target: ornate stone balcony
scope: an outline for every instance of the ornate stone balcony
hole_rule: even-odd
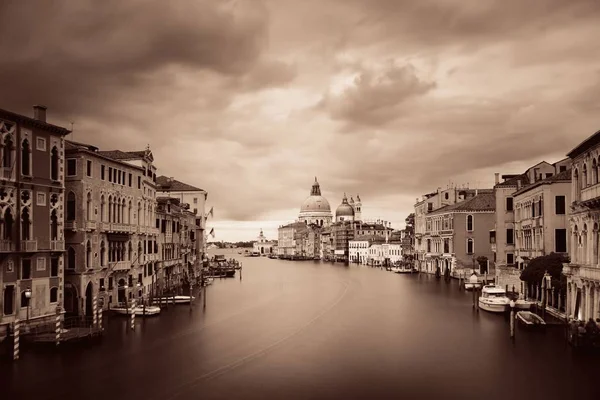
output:
[[[53,251],[65,251],[65,242],[62,240],[51,240],[50,243],[50,250]]]
[[[77,229],[77,225],[76,221],[65,221],[65,230],[71,230],[75,231]]]
[[[28,252],[37,252],[37,240],[21,240],[21,251]]]
[[[115,271],[122,271],[131,269],[132,262],[130,261],[119,261],[117,262],[109,262],[108,265],[110,270]]]
[[[579,268],[579,275],[581,279],[589,280],[593,280],[597,282],[600,282],[600,268],[596,267],[588,266],[583,266]]]
[[[10,240],[0,240],[0,252],[14,252],[15,250],[15,245],[14,241]]]
[[[96,221],[86,221],[85,225],[85,229],[89,231],[98,229],[97,228],[97,224]]]
[[[600,184],[594,184],[596,185],[589,186],[581,190],[580,198],[581,202],[586,203],[591,203],[585,205],[592,205],[597,207],[600,203]]]
[[[0,179],[4,179],[9,180],[13,179],[13,173],[12,168],[9,168],[3,167],[1,168],[0,169]]]

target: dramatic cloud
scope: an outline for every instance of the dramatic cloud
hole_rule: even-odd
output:
[[[131,1],[7,1],[0,3],[0,54],[1,108],[29,114],[32,103],[47,104],[51,121],[68,127],[74,121],[74,140],[89,141],[103,148],[141,149],[150,143],[160,172],[206,189],[216,214],[217,239],[251,239],[261,227],[272,238],[279,224],[295,218],[301,202],[308,195],[315,174],[334,211],[344,193],[361,195],[365,216],[390,220],[400,228],[416,197],[451,183],[491,187],[495,172],[516,173],[541,160],[557,161],[581,140],[599,129],[600,51],[600,3],[595,0],[480,1],[468,4],[458,0],[347,0]]]

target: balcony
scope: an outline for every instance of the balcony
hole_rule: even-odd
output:
[[[21,251],[26,252],[37,252],[37,240],[21,240]]]
[[[0,179],[2,179],[11,180],[13,175],[12,170],[12,168],[9,168],[3,167],[1,168],[0,169]]]
[[[50,250],[53,251],[65,251],[65,242],[61,240],[51,240],[50,243]]]
[[[159,233],[159,228],[153,227],[149,227],[148,230],[148,234],[153,235],[158,235]]]
[[[88,231],[95,230],[97,229],[97,225],[96,221],[86,221],[85,225],[85,229]]]
[[[582,203],[590,202],[588,203],[600,202],[600,184],[594,184],[596,185],[589,186],[581,190],[580,199]]]
[[[440,235],[452,235],[453,233],[453,229],[447,229],[439,231]]]
[[[131,265],[132,265],[131,261],[120,261],[116,262],[109,262],[108,265],[110,270],[115,271],[125,271],[131,269]]]
[[[0,240],[0,252],[14,252],[15,250],[15,245],[13,241],[9,239],[7,240]]]

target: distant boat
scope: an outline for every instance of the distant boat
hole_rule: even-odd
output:
[[[408,267],[396,267],[392,268],[392,271],[399,274],[409,274],[413,272],[412,269],[412,267]]]
[[[260,253],[256,251],[252,251],[254,252],[250,253],[250,256],[253,257],[260,257]]]
[[[473,272],[468,281],[464,283],[465,290],[471,290],[478,289],[482,286],[482,282],[479,281],[479,279],[475,273]]]
[[[544,327],[546,324],[544,320],[539,316],[529,311],[520,311],[516,313],[516,318],[523,324],[529,327]]]
[[[154,299],[154,302],[163,303],[168,303],[172,304],[174,300],[175,305],[176,304],[189,304],[191,300],[195,299],[195,297],[186,296],[182,295],[178,295],[173,297],[174,296],[168,297],[170,296],[159,297]]]
[[[524,310],[529,310],[532,306],[534,304],[533,302],[522,299],[517,299],[515,302],[515,309]]]
[[[134,308],[134,312],[136,316],[149,316],[158,315],[161,311],[160,307],[156,306],[147,306],[145,307],[138,305]],[[111,308],[111,310],[120,315],[131,315],[131,308],[128,308],[122,305],[115,307]]]

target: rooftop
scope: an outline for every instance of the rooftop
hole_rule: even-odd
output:
[[[513,197],[518,195],[526,192],[536,187],[547,184],[551,184],[557,182],[571,182],[571,170],[570,169],[560,172],[559,174],[537,181],[532,184],[528,185],[513,193]]]
[[[496,203],[495,194],[487,191],[482,193],[479,193],[475,196],[461,202],[443,207],[428,214],[429,215],[434,215],[452,212],[480,212],[495,211]]]
[[[98,153],[112,159],[116,160],[120,160],[124,161],[131,160],[143,159],[147,157],[153,162],[153,157],[151,151],[148,149],[143,151],[133,151],[125,152],[120,150],[100,151]]]
[[[71,133],[71,131],[65,128],[55,125],[36,119],[32,118],[3,109],[0,109],[0,117],[6,119],[10,121],[23,123],[43,129],[49,131],[64,135]]]
[[[578,145],[572,150],[566,156],[573,159],[582,154],[586,151],[595,146],[600,144],[600,130],[590,136]]]
[[[503,182],[501,182],[495,185],[495,187],[517,187],[518,185],[518,180],[521,180],[521,185],[525,185],[529,184],[529,179],[527,175],[525,174],[521,174],[519,175],[514,175],[510,178]],[[504,174],[503,177],[505,176]]]
[[[182,182],[170,177],[162,176],[156,177],[156,183],[159,187],[157,190],[167,192],[180,192],[184,191],[197,192],[205,192],[204,190]]]

